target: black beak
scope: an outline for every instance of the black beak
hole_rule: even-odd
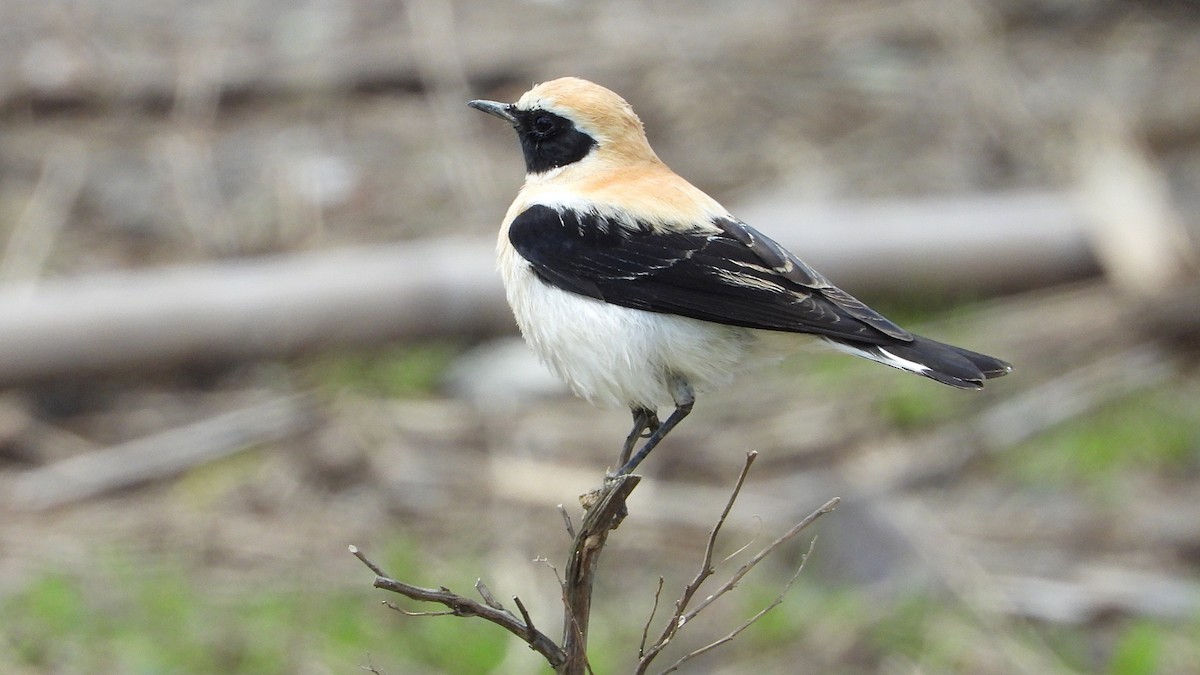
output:
[[[513,104],[509,104],[486,100],[473,100],[468,102],[468,106],[502,119],[515,126],[517,125],[517,120],[512,111],[516,108]]]

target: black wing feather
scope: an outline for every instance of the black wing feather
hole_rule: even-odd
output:
[[[510,242],[540,278],[556,287],[617,305],[751,328],[809,333],[879,344],[913,340],[911,335],[833,285],[828,280],[773,241],[743,223],[725,218],[714,221],[720,232],[659,232],[644,224],[608,218],[597,213],[534,205],[513,219],[508,234]]]

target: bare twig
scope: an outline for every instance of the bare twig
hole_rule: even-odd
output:
[[[646,666],[663,649],[682,625],[682,616],[692,598],[706,579],[713,574],[712,561],[717,537],[731,510],[733,505],[739,494],[750,469],[757,456],[757,452],[749,452],[734,488],[708,538],[701,567],[694,579],[686,586],[681,596],[675,603],[675,612],[650,650],[641,656],[642,661]],[[643,667],[637,672],[645,672]]]
[[[504,608],[482,581],[476,581],[476,589],[483,599],[482,603],[459,595],[444,587],[433,589],[415,586],[393,579],[352,545],[349,551],[376,574],[374,586],[398,593],[414,600],[444,605],[449,611],[415,613],[384,603],[407,614],[419,616],[446,615],[483,618],[508,630],[542,655],[557,672],[566,675],[581,675],[592,672],[586,652],[594,581],[600,556],[609,533],[616,528],[627,514],[626,499],[642,478],[636,474],[607,477],[603,487],[580,497],[586,512],[578,528],[574,528],[564,508],[559,507],[569,531],[574,532],[573,545],[564,576],[546,558],[537,558],[553,570],[561,588],[564,607],[563,637],[561,647],[536,628],[526,606],[517,596],[512,596],[520,616]],[[833,510],[839,500],[831,500],[756,555],[736,572],[717,592],[701,601],[698,607],[689,611],[689,607],[705,580],[714,574],[713,562],[717,539],[741,491],[757,453],[747,453],[744,466],[706,543],[702,567],[675,605],[675,610],[661,636],[647,649],[648,634],[658,607],[664,583],[661,576],[651,613],[644,627],[639,648],[638,673],[643,673],[683,625],[717,598],[732,589],[749,570],[823,514]],[[733,639],[781,601],[794,578],[776,601],[721,639],[686,656],[670,668],[675,669],[684,662]]]
[[[782,590],[773,601],[728,634],[719,639],[683,656],[659,675],[664,675],[675,671],[686,662],[732,640],[760,619],[767,613],[782,603],[785,597],[801,574],[809,557],[814,549],[817,538],[815,535],[810,542],[808,550],[802,557],[799,565]]]
[[[527,641],[532,638],[537,633],[532,620],[526,607],[519,597],[514,595],[513,600],[521,614],[523,620],[526,626],[527,632],[525,638]]]
[[[566,653],[547,636],[534,629],[528,622],[524,622],[507,610],[501,610],[454,593],[447,588],[431,589],[415,586],[393,579],[372,562],[355,546],[349,546],[350,552],[376,574],[374,587],[395,592],[415,600],[443,604],[451,610],[446,613],[436,613],[463,617],[476,616],[496,624],[522,639],[534,650],[541,654],[552,666],[557,667],[566,661]]]
[[[572,521],[569,514],[563,505],[559,504],[557,507],[563,519],[566,530],[569,536],[573,539],[575,538],[576,534]]]
[[[383,601],[382,604],[390,609],[410,617],[441,616],[451,616],[455,615],[454,610],[440,611],[413,611],[405,609],[389,601]]]
[[[656,615],[665,581],[664,577],[660,576],[656,590],[651,611],[643,628],[641,639],[639,644],[638,655],[639,659],[644,656],[646,644],[650,628],[655,616]]]
[[[773,542],[764,548],[749,561],[741,566],[727,582],[716,592],[706,598],[697,606],[682,617],[684,623],[691,620],[715,600],[734,588],[749,571],[765,558],[809,526],[819,517],[833,511],[840,502],[840,498],[835,497],[802,520]]]
[[[481,579],[477,579],[475,587],[487,605],[498,610],[503,610],[505,609],[494,596]]]
[[[810,514],[770,544],[763,548],[750,560],[744,564],[715,592],[703,599],[695,608],[687,612],[687,605],[700,585],[695,581],[689,585],[677,603],[676,613],[665,627],[658,641],[648,649],[641,659],[635,672],[639,674],[645,673],[651,662],[667,645],[680,629],[716,600],[737,586],[741,579],[760,562],[813,523],[819,517],[834,510],[840,502],[840,498],[835,497]],[[712,573],[702,569],[697,578],[701,584]],[[706,569],[712,559],[706,555]],[[734,632],[734,636],[745,628],[740,628]],[[717,646],[713,644],[709,648]]]
[[[375,667],[371,659],[370,654],[367,654],[367,664],[360,666],[360,669],[374,674],[375,675],[385,675],[384,673]]]
[[[761,532],[762,528],[762,518],[754,517],[758,525],[758,530],[750,540],[745,544],[735,550],[724,558],[721,562],[727,562],[740,555],[754,544]]]
[[[349,552],[352,554],[367,566],[376,576],[385,577],[387,575],[382,569],[367,558],[360,550],[357,546],[351,545],[348,548]]]

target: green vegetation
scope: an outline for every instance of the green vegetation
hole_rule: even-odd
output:
[[[305,368],[306,375],[323,388],[335,391],[348,390],[368,395],[398,398],[411,398],[427,396],[435,392],[440,378],[456,356],[462,351],[462,345],[450,342],[430,342],[400,345],[371,351],[349,351],[326,354],[317,358]]]
[[[1170,473],[1176,476],[1195,474],[1200,467],[1200,396],[1183,393],[1176,389],[1142,392],[1123,398],[1039,436],[1006,453],[996,461],[1001,472],[1024,483],[1037,487],[1071,486],[1101,493],[1111,490],[1120,478],[1134,474]]]
[[[86,580],[54,572],[46,573],[0,603],[0,672],[231,673],[356,672],[369,665],[384,673],[501,673],[515,668],[540,673],[541,659],[499,628],[479,621],[442,617],[407,618],[383,608],[378,601],[392,598],[368,587],[338,588],[298,581],[290,588],[251,585],[239,593],[209,594],[187,563],[165,560],[151,567],[117,556],[101,556],[90,573],[100,577]],[[1186,663],[1199,656],[1194,638],[1200,623],[1114,619],[1101,631],[1095,626],[1040,626],[975,615],[951,597],[921,592],[899,597],[802,578],[783,602],[732,644],[695,662],[697,673],[713,662],[786,663],[803,655],[809,672],[870,673],[890,671],[900,664],[928,673],[1011,672],[1011,656],[1018,651],[1064,664],[1077,672],[1102,672],[1111,675],[1160,675],[1186,671]],[[622,603],[601,599],[592,640],[596,672],[622,672],[631,662],[649,600],[647,595]],[[726,602],[713,606],[714,615],[682,634],[661,661],[664,668],[680,655],[716,639],[770,602],[780,590],[778,582],[748,579]],[[409,546],[395,546],[384,565],[399,577],[420,578],[419,570],[429,566],[414,559]],[[455,586],[468,588],[474,579],[461,561],[439,571]],[[654,588],[648,575],[632,575],[639,578],[627,591]],[[659,607],[658,627],[669,608]]]
[[[250,587],[244,593],[216,596],[209,594],[184,562],[165,562],[148,570],[126,559],[96,564],[100,580],[85,580],[60,573],[47,573],[0,603],[0,672],[126,673],[240,673],[255,674],[310,672],[312,664],[321,664],[330,672],[360,672],[358,667],[373,664],[384,672],[410,672],[493,673],[515,643],[500,628],[448,618],[412,619],[381,607],[382,593],[364,586],[331,590],[326,585],[297,583],[291,588]]]

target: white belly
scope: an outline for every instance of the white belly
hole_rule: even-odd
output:
[[[755,340],[754,331],[676,316],[621,307],[559,289],[538,279],[525,260],[511,249],[500,250],[499,264],[509,301],[522,334],[541,359],[579,395],[599,405],[655,408],[673,403],[668,384],[670,377],[681,378],[699,392],[726,383],[740,367]]]

